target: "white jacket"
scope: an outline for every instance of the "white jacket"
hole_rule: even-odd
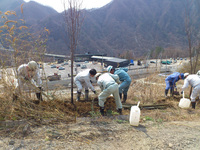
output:
[[[42,81],[40,77],[40,74],[38,68],[36,71],[30,72],[27,71],[27,64],[24,64],[20,65],[17,71],[18,79],[22,81],[20,82],[18,83],[21,83],[22,82],[22,84],[25,78],[31,81],[31,83],[38,87],[40,87],[42,83]],[[23,85],[18,85],[21,86]]]
[[[105,73],[101,75],[98,80],[97,83],[100,87],[102,91],[107,88],[111,85],[117,82],[119,84],[120,83],[119,78],[119,77],[120,76],[109,73]]]
[[[192,74],[188,76],[186,77],[188,78],[184,79],[184,84],[182,88],[183,92],[188,86],[188,85],[192,85],[190,86],[194,87],[200,84],[200,80],[199,76],[195,74]]]
[[[95,91],[94,87],[93,86],[90,81],[91,80],[95,79],[93,78],[95,77],[91,77],[89,72],[90,70],[91,69],[87,69],[77,74],[74,79],[75,82],[78,81],[82,84],[87,84],[85,85],[93,91]]]

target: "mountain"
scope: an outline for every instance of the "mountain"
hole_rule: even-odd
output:
[[[199,13],[200,7],[199,3],[191,6],[187,5],[187,0],[113,0],[112,2],[103,7],[98,9],[86,10],[82,11],[85,17],[81,30],[78,46],[76,53],[83,53],[87,52],[98,53],[106,53],[111,56],[117,56],[127,50],[132,51],[137,56],[143,55],[148,51],[158,46],[165,48],[170,48],[170,47],[183,49],[187,48],[187,39],[185,31],[185,8],[192,8],[190,16],[192,20],[193,29],[198,36],[199,32],[200,17]],[[34,2],[29,2],[24,4],[24,17],[28,26],[33,26],[35,30],[39,30],[45,27],[50,30],[49,40],[47,46],[47,51],[52,53],[65,54],[69,54],[70,52],[68,44],[66,44],[68,40],[64,18],[64,13],[58,13],[53,9]],[[13,9],[20,13],[20,5],[13,0],[8,4],[7,0],[0,0],[0,11],[3,3],[4,8]]]
[[[40,21],[48,17],[50,17],[55,14],[59,14],[53,8],[44,6],[37,3],[33,1],[31,1],[27,3],[22,0],[1,0],[0,3],[0,11],[5,12],[9,10],[10,12],[11,10],[16,12],[18,18],[24,18],[27,26],[31,26],[38,23]],[[23,15],[21,12],[21,5],[23,9]]]

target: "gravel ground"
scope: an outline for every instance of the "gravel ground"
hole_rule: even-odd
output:
[[[128,120],[128,116],[119,116],[115,118],[102,117],[98,118],[81,118],[77,119],[76,123],[67,124],[63,123],[60,123],[56,125],[52,125],[36,127],[30,127],[26,128],[26,134],[19,135],[14,137],[10,136],[0,136],[0,150],[22,150],[26,149],[27,150],[31,149],[36,150],[53,150],[68,149],[66,150],[77,149],[111,150],[115,149],[119,150],[123,149],[130,150],[169,150],[173,149],[180,150],[198,150],[200,147],[200,120],[190,121],[180,121],[166,122],[156,123],[152,121],[146,121],[142,123],[137,127],[130,126]]]

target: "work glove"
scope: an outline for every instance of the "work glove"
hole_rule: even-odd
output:
[[[30,79],[28,77],[24,77],[24,80],[28,81]]]
[[[183,94],[183,91],[181,91],[181,94]]]
[[[96,94],[96,91],[93,91],[94,94]]]
[[[41,87],[38,87],[40,91],[44,91],[45,90]]]

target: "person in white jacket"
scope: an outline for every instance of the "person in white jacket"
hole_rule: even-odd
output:
[[[106,98],[112,94],[113,94],[113,95],[115,99],[116,106],[119,113],[122,114],[122,105],[119,95],[119,91],[118,84],[120,83],[119,78],[119,77],[120,76],[109,73],[105,73],[103,74],[98,74],[96,75],[97,83],[100,87],[102,92],[99,94],[98,98],[98,102],[100,107],[100,111],[101,115],[104,115],[104,104],[106,100]]]
[[[41,91],[42,81],[40,77],[39,68],[38,70],[38,65],[35,61],[31,61],[27,64],[23,64],[19,66],[17,70],[17,74],[18,84],[16,88],[17,89],[17,93],[21,91],[21,90],[28,91],[35,91],[36,93],[37,98],[42,101],[43,100],[42,98]],[[13,99],[14,100],[18,99],[17,98],[17,95],[15,95]]]
[[[185,73],[184,75],[185,79],[184,80],[184,84],[182,88],[182,92],[183,91],[190,85],[194,88],[193,89],[190,97],[191,99],[192,108],[195,109],[196,103],[196,99],[195,101],[196,97],[200,94],[200,79],[198,75],[194,74],[189,75],[189,73]]]
[[[89,93],[89,89],[87,88],[90,88],[94,93],[95,95],[96,93],[96,92],[91,82],[93,79],[94,78],[95,78],[96,73],[97,73],[95,69],[89,69],[85,70],[77,74],[74,79],[75,83],[77,87],[77,101],[80,101],[80,98],[83,87],[85,88],[85,100],[88,100]]]

